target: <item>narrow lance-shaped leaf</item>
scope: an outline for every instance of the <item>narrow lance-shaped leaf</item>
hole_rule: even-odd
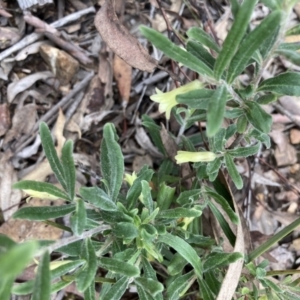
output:
[[[172,42],[166,37],[162,34],[154,30],[144,26],[140,26],[140,30],[145,37],[157,48],[162,51],[165,55],[176,61],[181,63],[192,70],[202,75],[206,75],[209,77],[213,78],[213,73],[211,69],[205,64],[195,56],[176,45]]]
[[[97,270],[97,259],[96,255],[95,250],[91,242],[90,238],[87,238],[82,247],[81,259],[82,259],[86,260],[86,264],[78,275],[76,279],[76,283],[78,290],[82,292],[86,290],[92,283],[94,280]]]
[[[255,52],[260,46],[263,41],[269,36],[274,34],[276,30],[276,26],[273,25],[280,23],[281,16],[281,12],[277,11],[274,11],[261,22],[244,40],[241,45],[238,51],[233,58],[230,64],[228,71],[227,82],[230,83],[245,69],[249,61]]]
[[[194,273],[194,271],[189,272],[189,273],[179,276],[173,281],[170,284],[167,288],[167,294],[169,298],[167,299],[172,299],[176,300],[181,298],[186,292],[196,279],[196,277]]]
[[[97,187],[81,187],[80,190],[80,194],[83,199],[92,204],[98,208],[99,208],[106,211],[113,211],[117,210],[117,206],[116,205],[108,195],[101,189]]]
[[[226,153],[225,154],[225,163],[229,174],[231,178],[235,185],[236,185],[237,189],[242,189],[243,185],[243,181],[241,176],[238,172],[233,160],[232,156],[230,154]]]
[[[138,277],[134,279],[135,284],[146,291],[148,293],[154,296],[155,297],[156,295],[164,290],[164,286],[159,282],[156,280],[151,279],[151,278]]]
[[[76,177],[76,173],[74,161],[73,156],[73,142],[69,139],[64,145],[62,149],[62,154],[61,159],[65,177],[67,187],[67,191],[71,200],[74,200],[75,190]]]
[[[76,210],[76,206],[72,204],[72,205],[53,206],[35,207],[24,207],[20,209],[16,212],[14,213],[13,218],[20,219],[25,219],[39,221],[51,219],[55,219],[61,217],[62,217]]]
[[[142,188],[142,192],[141,197],[142,195],[142,201],[145,206],[149,211],[151,214],[153,211],[153,200],[151,194],[151,189],[148,182],[144,180],[141,181]]]
[[[212,96],[210,100],[208,105],[207,118],[207,136],[211,137],[215,135],[217,133],[221,126],[223,119],[225,111],[225,107],[227,98],[227,91],[226,86],[222,85],[217,88],[217,89]]]
[[[238,223],[239,219],[238,217],[229,204],[224,197],[217,193],[213,190],[208,187],[206,187],[206,194],[213,198],[223,209],[227,214],[232,222],[236,224]]]
[[[56,152],[52,138],[51,133],[46,123],[42,122],[39,127],[42,145],[43,149],[51,167],[51,168],[60,184],[61,184],[65,191],[68,191],[68,189],[64,173],[63,167]]]
[[[222,50],[217,58],[214,69],[216,79],[220,79],[226,67],[227,67],[234,56],[243,38],[246,31],[254,8],[258,0],[244,0],[243,4],[240,7],[237,14],[234,22],[231,29],[228,34],[223,44]]]
[[[245,113],[248,120],[254,127],[265,133],[269,133],[271,129],[272,123],[272,117],[266,112],[262,109],[260,105],[253,101],[245,101],[247,108],[245,109]]]
[[[169,233],[165,233],[167,234],[158,237],[158,241],[166,244],[174,249],[192,265],[199,279],[203,278],[202,277],[202,265],[201,260],[194,248],[182,239]]]
[[[106,294],[102,296],[100,293],[100,300],[119,300],[125,292],[127,288],[128,283],[130,278],[126,276],[123,276],[113,285],[112,286]]]
[[[215,58],[211,55],[207,49],[203,47],[200,43],[192,41],[188,41],[186,48],[188,52],[189,52],[205,63],[206,65],[212,69],[213,69],[215,62]]]
[[[269,91],[277,94],[284,95],[296,96],[300,96],[300,84],[299,86],[300,78],[300,74],[295,72],[287,72],[266,80],[261,83],[258,89],[258,91]]]
[[[236,157],[246,157],[254,155],[258,152],[261,146],[261,144],[259,143],[255,144],[257,145],[245,147],[240,147],[233,149],[227,150],[227,151],[231,156]]]
[[[111,258],[105,257],[100,257],[102,258],[98,258],[97,263],[98,261],[98,265],[107,270],[117,274],[124,275],[130,277],[136,277],[140,275],[140,269],[133,265],[118,259]]]
[[[82,199],[78,199],[76,205],[76,210],[70,219],[71,227],[74,234],[78,236],[82,234],[85,228],[86,222],[86,211],[84,202]]]
[[[50,294],[51,290],[50,285],[51,284],[50,280],[50,276],[49,261],[50,261],[49,254],[48,252],[45,252],[40,261],[38,267],[37,273],[33,291],[32,300],[50,300]]]
[[[116,140],[116,137],[114,125],[110,123],[106,123],[104,127],[103,132],[103,139],[101,145],[100,162],[101,170],[103,177],[107,184],[108,193],[112,200],[115,202],[119,193],[122,184],[124,172],[124,161],[122,153],[120,146]]]
[[[186,218],[199,217],[202,213],[202,211],[191,208],[190,208],[176,207],[178,208],[174,208],[166,210],[161,211],[158,215],[157,218],[166,218],[170,219],[183,218],[188,217]]]
[[[219,46],[217,44],[209,34],[205,32],[202,28],[198,27],[191,27],[186,33],[189,38],[193,39],[210,48],[216,51],[217,52],[221,51],[220,50]]]
[[[210,254],[206,260],[203,265],[204,271],[205,272],[209,270],[225,266],[229,265],[229,264],[234,262],[239,259],[243,258],[243,256],[241,253],[237,252],[232,252],[234,253],[214,253]]]
[[[25,181],[20,181],[14,184],[13,187],[15,189],[22,189],[24,192],[33,197],[37,197],[41,199],[48,199],[52,200],[63,199],[69,201],[70,199],[66,193],[58,188],[52,184],[46,182],[42,182],[30,180],[23,180]]]

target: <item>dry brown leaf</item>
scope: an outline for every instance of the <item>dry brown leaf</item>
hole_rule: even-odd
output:
[[[292,144],[299,144],[300,142],[300,130],[296,129],[291,129],[290,134],[290,139]]]
[[[114,56],[113,66],[114,76],[117,82],[119,92],[122,98],[122,107],[126,107],[129,101],[130,95],[131,86],[132,74],[132,67],[117,55]]]
[[[236,289],[238,284],[239,283],[244,261],[243,259],[240,259],[235,262],[229,265],[227,272],[223,281],[218,295],[217,300],[231,300],[235,294]],[[236,239],[234,248],[233,252],[239,252],[244,255],[245,253],[245,246],[243,229],[241,221],[237,224]],[[239,210],[231,191],[229,186],[225,180],[225,177],[222,172],[221,172],[227,189],[231,195],[236,213],[239,215]]]
[[[40,80],[45,80],[49,78],[50,77],[54,77],[54,76],[51,72],[47,71],[43,72],[38,72],[34,74],[25,77],[17,81],[13,82],[9,84],[7,90],[7,94],[8,102],[10,103],[15,99],[16,95],[30,87],[37,81]]]
[[[141,45],[136,38],[132,36],[129,32],[126,27],[121,24],[114,10],[114,5],[113,0],[107,0],[98,12],[95,18],[95,25],[99,33],[103,39],[112,50],[116,54],[131,66],[141,70],[149,72],[153,72],[157,65],[157,61],[147,53],[147,52]]]
[[[30,134],[36,122],[37,114],[36,109],[36,105],[34,104],[29,104],[22,107],[16,109],[12,120],[12,128],[7,132],[3,142],[4,146],[5,145],[14,140],[18,140],[23,134]]]
[[[20,34],[18,29],[17,28],[9,27],[0,27],[0,49],[4,49],[12,45],[13,45],[20,40],[22,36]]]
[[[22,194],[20,190],[16,190],[12,189],[12,185],[17,181],[17,175],[12,164],[10,160],[11,155],[10,151],[6,151],[4,155],[0,158],[0,206],[3,213],[4,220],[9,219],[14,212],[18,209],[18,205],[22,198]]]
[[[10,112],[8,107],[7,103],[2,103],[4,104],[0,104],[0,136],[3,136],[7,131],[10,128],[11,124]]]

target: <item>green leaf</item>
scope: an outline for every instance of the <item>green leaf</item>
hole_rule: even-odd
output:
[[[197,217],[201,215],[202,213],[202,211],[193,208],[189,208],[177,207],[178,208],[174,208],[167,210],[160,211],[157,217],[158,218],[175,219],[189,217],[187,218]]]
[[[187,264],[187,262],[179,253],[175,253],[169,264],[167,268],[169,275],[173,276],[178,274],[181,273],[182,273],[183,269]]]
[[[157,48],[162,51],[165,55],[174,60],[181,63],[187,67],[201,75],[205,75],[209,77],[213,78],[213,73],[211,69],[204,63],[195,56],[176,45],[172,42],[166,37],[162,34],[156,31],[145,26],[140,26],[140,30],[145,37]]]
[[[108,195],[101,189],[96,186],[94,187],[81,187],[79,192],[82,198],[86,201],[92,204],[96,207],[101,209],[105,211],[113,211],[117,210],[117,206],[116,205]]]
[[[140,275],[140,269],[133,265],[118,259],[105,257],[102,257],[97,260],[99,266],[107,270],[120,275],[124,275],[130,277],[136,277]]]
[[[195,189],[191,190],[183,191],[176,200],[177,203],[181,205],[191,204],[198,200],[201,190],[199,189]]]
[[[200,27],[191,27],[186,33],[189,38],[199,42],[204,45],[213,50],[219,53],[220,49],[219,47],[212,37],[207,33]]]
[[[236,124],[232,124],[230,125],[226,128],[226,132],[225,139],[227,140],[235,134],[237,130],[237,128]]]
[[[260,131],[255,128],[253,128],[248,134],[247,136],[250,137],[252,137],[256,139],[262,143],[269,149],[271,145],[270,136]]]
[[[141,181],[142,189],[142,200],[141,200],[144,205],[148,210],[151,214],[153,211],[153,200],[151,194],[151,189],[148,182],[144,180]]]
[[[210,100],[208,105],[207,118],[207,136],[211,137],[215,135],[218,131],[220,128],[222,124],[225,111],[225,107],[227,99],[227,90],[225,86],[221,84],[215,91]]]
[[[72,284],[73,281],[67,281],[61,280],[51,284],[51,294],[56,293],[60,291],[65,289],[65,288],[71,284]]]
[[[237,215],[231,207],[224,197],[217,193],[212,189],[208,187],[205,188],[205,193],[214,199],[223,209],[229,217],[231,221],[235,224],[239,223],[239,219]]]
[[[50,271],[51,280],[58,278],[72,271],[78,267],[85,263],[85,261],[83,260],[74,260],[76,261],[71,261],[63,264]]]
[[[273,102],[277,100],[278,97],[276,95],[272,94],[267,94],[260,96],[256,101],[257,103],[261,105],[265,105]]]
[[[157,205],[160,210],[160,211],[168,209],[173,201],[176,189],[175,187],[173,188],[166,185],[165,182],[161,182],[163,183],[159,186],[159,189],[156,201],[157,203]]]
[[[85,230],[86,220],[86,210],[84,202],[82,199],[78,199],[76,203],[76,209],[74,213],[70,218],[71,227],[74,234],[78,236],[80,236],[83,232]]]
[[[76,175],[76,171],[73,156],[73,141],[69,140],[64,145],[62,149],[62,154],[61,159],[64,172],[64,176],[66,181],[67,189],[68,195],[69,193],[70,200],[74,200],[75,192]]]
[[[31,260],[35,254],[38,247],[38,243],[34,241],[29,241],[31,242],[26,242],[21,244],[17,244],[11,247],[8,251],[2,252],[0,254],[1,278],[8,278],[15,278],[18,274],[22,272],[23,270]]]
[[[244,114],[243,110],[240,108],[233,108],[231,109],[227,109],[225,112],[225,113],[224,117],[227,118],[231,119],[235,119]]]
[[[200,44],[196,42],[192,41],[188,41],[187,46],[187,51],[195,56],[202,61],[211,69],[213,69],[215,62],[215,58],[208,52],[206,48],[205,48]]]
[[[262,144],[258,143],[256,145],[252,146],[242,147],[238,147],[234,149],[227,150],[227,154],[228,153],[233,157],[246,157],[254,155],[258,152]]]
[[[149,169],[148,170],[148,166],[144,166],[140,171],[137,176],[138,176],[134,181],[132,185],[129,189],[127,193],[126,200],[128,210],[129,209],[133,209],[136,205],[138,199],[142,192],[142,186],[141,181],[144,180],[148,183],[150,181],[153,175],[153,170]]]
[[[202,267],[201,260],[194,248],[192,247],[186,242],[182,239],[169,233],[164,234],[166,235],[159,236],[157,240],[160,242],[164,243],[171,247],[175,250],[191,264],[195,271],[199,279],[201,280],[202,276]]]
[[[296,35],[299,35],[300,33],[300,24],[298,24],[296,25],[288,30],[287,29],[286,36]]]
[[[116,139],[115,129],[114,125],[110,123],[106,123],[103,130],[103,139],[101,144],[100,163],[102,175],[107,185],[108,190],[108,194],[115,203],[116,201],[122,184],[124,172],[124,161],[121,149]]]
[[[238,133],[242,134],[246,131],[248,123],[248,121],[246,115],[242,115],[238,118],[236,126],[237,130]]]
[[[269,133],[271,129],[272,123],[272,117],[266,112],[262,109],[260,105],[255,102],[251,101],[245,101],[247,108],[245,109],[245,113],[248,120],[254,127],[265,133]]]
[[[214,181],[218,174],[220,168],[222,164],[222,158],[217,158],[213,161],[208,163],[206,168],[206,172],[209,177],[209,179],[211,182]]]
[[[70,197],[63,191],[58,188],[52,184],[46,182],[42,182],[30,180],[24,180],[16,183],[13,186],[14,189],[19,189],[23,190],[30,195],[36,196],[41,198],[47,199],[56,200],[56,198],[63,199],[69,201],[70,201]],[[38,192],[39,193],[34,193],[34,192]]]
[[[233,24],[223,44],[222,50],[217,58],[214,68],[215,77],[218,81],[220,79],[226,67],[227,67],[234,56],[245,34],[251,18],[252,12],[258,0],[244,0],[243,4],[240,7],[237,14]]]
[[[51,167],[51,168],[60,184],[61,184],[65,191],[68,191],[68,187],[66,182],[66,178],[65,178],[63,166],[60,161],[56,152],[52,138],[51,133],[46,123],[42,122],[41,122],[39,127],[41,140],[43,148],[43,149]]]
[[[156,295],[164,290],[164,286],[159,282],[156,280],[150,278],[138,277],[134,279],[135,284],[142,289],[151,295],[153,295],[155,298]]]
[[[227,82],[232,83],[235,78],[245,69],[249,61],[261,44],[266,38],[266,37],[274,35],[276,28],[277,27],[273,25],[280,23],[281,15],[281,11],[274,11],[263,20],[244,40],[240,46],[239,49],[231,61],[228,71]]]
[[[66,215],[72,212],[76,209],[75,205],[71,204],[68,205],[56,206],[32,207],[23,207],[13,214],[13,218],[33,220],[40,221],[51,219],[55,219]]]
[[[153,140],[154,145],[159,149],[162,154],[166,156],[167,154],[161,139],[160,133],[161,129],[161,127],[156,124],[155,123],[153,119],[148,116],[144,114],[143,116],[142,114],[142,125],[146,127],[147,128],[152,140]]]
[[[119,300],[125,292],[127,288],[128,283],[130,278],[126,277],[128,276],[123,276],[113,285],[112,286],[105,295],[102,296],[100,293],[100,300]]]
[[[135,225],[131,223],[125,222],[120,222],[116,224],[113,230],[113,231],[116,236],[117,237],[126,240],[130,240],[136,238],[138,235],[138,231]]]
[[[173,280],[167,288],[167,291],[168,299],[172,300],[176,300],[181,298],[187,291],[195,280],[196,278],[194,271],[192,271],[188,273],[180,276]]]
[[[93,300],[97,299],[95,297],[95,284],[94,279],[86,290],[85,288],[84,295],[84,300]]]
[[[267,36],[265,40],[262,43],[259,49],[259,51],[263,60],[265,60],[268,56],[269,55],[273,53],[271,51],[275,44],[277,40],[280,30],[281,27],[280,24],[274,24],[275,29],[274,30],[274,34],[272,35]]]
[[[228,224],[224,217],[221,213],[213,203],[209,201],[208,204],[213,214],[217,220],[221,227],[224,233],[228,239],[231,245],[234,246],[236,237],[235,236]]]
[[[6,251],[10,249],[14,246],[18,244],[11,239],[5,235],[1,233],[0,234],[0,255]]]
[[[210,150],[214,152],[222,152],[226,141],[225,138],[226,133],[226,129],[224,128],[220,128],[213,138],[213,151],[211,148]]]
[[[299,86],[300,79],[300,74],[295,72],[286,72],[264,81],[259,85],[258,91],[269,91],[273,93],[281,95],[300,96],[300,84]]]
[[[51,285],[50,277],[49,260],[50,262],[49,253],[45,252],[42,257],[39,263],[34,286],[33,291],[32,300],[50,300],[50,290],[51,292],[50,283]]]
[[[300,64],[300,53],[296,51],[292,50],[283,50],[279,49],[275,52],[278,54],[283,56],[288,60],[294,64],[299,66]]]
[[[197,89],[199,90],[195,90],[182,94],[180,94],[176,96],[176,100],[178,103],[187,105],[190,108],[200,109],[207,110],[209,103],[209,102],[215,91],[210,89]]]
[[[11,294],[12,287],[15,279],[13,278],[8,277],[6,278],[2,278],[0,282],[0,299],[3,300],[8,300],[12,299]]]
[[[208,256],[203,265],[204,271],[205,272],[207,272],[209,270],[218,268],[223,267],[235,262],[236,261],[243,258],[243,256],[241,253],[237,252],[232,252],[234,253],[212,253]]]
[[[137,299],[142,300],[156,300],[152,295],[148,293],[139,286],[136,286],[138,295],[140,297]]]
[[[238,172],[233,160],[233,158],[230,154],[226,153],[225,154],[225,163],[229,174],[235,185],[237,189],[242,189],[243,185],[243,181],[241,176]]]
[[[80,292],[84,292],[92,283],[94,280],[97,270],[97,259],[96,255],[95,250],[91,242],[90,238],[87,238],[83,244],[81,259],[85,260],[87,264],[83,266],[79,274],[77,275],[76,279],[76,283],[77,287]]]
[[[200,288],[200,292],[202,296],[203,299],[210,300],[214,300],[215,298],[212,292],[207,284],[204,280],[200,280],[202,281],[199,281]]]
[[[261,2],[262,2],[268,7],[272,10],[279,9],[281,8],[279,3],[278,0],[261,0]]]
[[[233,13],[234,18],[236,18],[236,16],[239,10],[240,6],[239,1],[237,0],[230,0],[232,15]]]

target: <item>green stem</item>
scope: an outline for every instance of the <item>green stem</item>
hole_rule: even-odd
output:
[[[280,231],[267,241],[261,245],[249,254],[247,261],[247,263],[248,263],[254,260],[261,255],[267,251],[274,245],[285,237],[299,226],[300,226],[300,218],[299,218],[293,222]]]

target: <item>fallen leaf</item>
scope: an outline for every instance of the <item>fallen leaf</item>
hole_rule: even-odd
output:
[[[8,102],[11,103],[17,95],[33,85],[36,81],[41,80],[45,80],[49,78],[50,77],[54,77],[54,76],[51,72],[47,71],[43,72],[38,72],[34,74],[25,77],[17,81],[10,83],[7,88],[7,94]]]
[[[116,54],[131,66],[141,70],[149,72],[153,72],[157,65],[157,61],[147,53],[147,52],[138,41],[137,39],[130,34],[126,27],[121,24],[114,10],[113,4],[111,0],[107,0],[101,8],[96,15],[95,20],[95,26],[102,38],[112,50]]]
[[[4,49],[12,45],[13,45],[20,40],[22,36],[20,34],[18,29],[13,27],[0,27],[0,49]]]
[[[11,124],[10,112],[8,107],[7,103],[2,103],[4,104],[0,104],[0,136],[3,136],[7,131],[10,128]]]
[[[131,86],[132,74],[132,67],[117,55],[115,55],[114,58],[113,64],[114,76],[117,82],[119,92],[122,98],[122,107],[126,107],[129,101],[130,95]]]
[[[290,134],[290,139],[292,144],[299,144],[300,142],[300,130],[296,129],[291,129]]]
[[[9,158],[13,155],[10,151],[6,151],[0,160],[0,207],[3,212],[4,221],[5,220],[9,219],[14,212],[18,209],[18,205],[21,200],[22,196],[21,191],[12,189],[12,185],[17,181],[17,175],[11,162]]]
[[[18,140],[22,135],[30,134],[36,122],[37,114],[36,109],[36,105],[34,104],[28,104],[24,106],[19,108],[16,108],[12,121],[12,128],[7,132],[3,142],[4,145],[6,145],[12,141],[14,140]]]

